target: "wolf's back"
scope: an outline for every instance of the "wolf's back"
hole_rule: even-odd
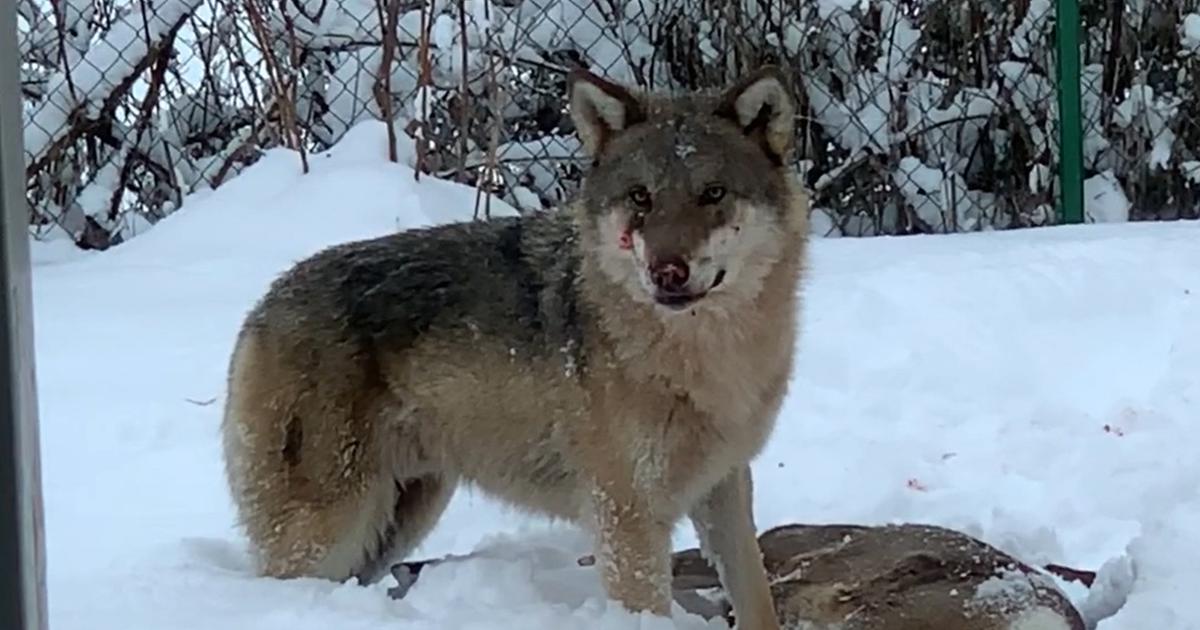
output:
[[[272,328],[303,338],[322,337],[327,343],[355,343],[401,351],[423,335],[491,337],[525,350],[548,345],[557,347],[578,336],[581,316],[577,292],[579,261],[572,243],[574,228],[566,214],[558,212],[433,226],[330,247],[306,259],[278,278],[253,312],[247,325]]]

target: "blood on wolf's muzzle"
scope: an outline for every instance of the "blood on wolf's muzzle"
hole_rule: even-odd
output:
[[[690,268],[682,258],[669,258],[662,260],[656,261],[650,265],[650,276],[653,283],[660,290],[673,293],[682,292],[685,288],[690,276]]]

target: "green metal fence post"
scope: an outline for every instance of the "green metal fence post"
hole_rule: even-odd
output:
[[[1080,30],[1081,22],[1078,0],[1056,0],[1057,13],[1056,26],[1057,39],[1060,164],[1059,178],[1061,195],[1060,216],[1063,223],[1082,223],[1084,218],[1083,155],[1083,135],[1081,87]]]

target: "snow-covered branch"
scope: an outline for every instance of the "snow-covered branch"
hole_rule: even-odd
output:
[[[81,128],[113,115],[117,101],[126,96],[136,79],[143,74],[160,55],[172,53],[176,34],[200,4],[200,0],[142,0],[140,10],[128,13],[103,36],[86,48],[85,52],[49,78],[45,96],[31,108],[26,118],[24,142],[30,172],[36,171],[41,165],[82,133]]]
[[[406,161],[417,173],[477,185],[484,206],[492,194],[528,212],[551,208],[572,193],[579,179],[579,149],[566,108],[563,77],[578,65],[651,90],[720,87],[760,63],[778,63],[793,75],[799,103],[796,167],[814,191],[814,222],[824,234],[861,235],[998,229],[1054,223],[1059,158],[1054,0],[781,0],[19,0],[22,91],[26,101],[29,190],[36,234],[66,234],[85,247],[109,247],[169,214],[189,191],[226,182],[270,147],[288,147],[302,158],[330,147],[361,120],[384,120],[392,131],[390,159]],[[1200,196],[1200,92],[1200,5],[1151,0],[1120,7],[1106,0],[1082,0],[1087,37],[1082,46],[1087,217],[1099,221],[1198,215]]]

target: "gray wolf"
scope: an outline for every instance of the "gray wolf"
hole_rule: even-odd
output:
[[[671,532],[687,516],[729,593],[742,629],[778,629],[756,538],[750,464],[771,434],[791,373],[807,238],[807,199],[787,163],[793,144],[795,105],[787,80],[777,68],[765,67],[718,91],[658,95],[634,90],[580,69],[568,78],[571,117],[590,163],[577,195],[560,210],[523,217],[445,224],[332,246],[301,261],[276,278],[243,322],[230,359],[222,432],[226,474],[240,523],[250,540],[262,576],[376,580],[419,544],[436,524],[456,488],[463,483],[533,513],[576,523],[594,533],[597,564],[608,596],[630,610],[668,616],[671,603]]]

